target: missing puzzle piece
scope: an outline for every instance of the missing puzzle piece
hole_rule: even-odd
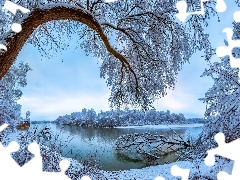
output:
[[[28,146],[28,150],[32,153],[34,154],[34,158],[29,162],[27,163],[22,167],[19,166],[14,160],[11,156],[11,152],[15,152],[19,149],[19,145],[15,142],[11,142],[7,147],[4,147],[0,142],[0,179],[20,179],[29,180],[38,179],[51,180],[55,179],[62,180],[71,180],[64,173],[68,168],[70,164],[70,162],[66,160],[61,161],[60,165],[61,171],[60,173],[44,172],[42,170],[42,158],[40,154],[40,149],[38,144],[36,143],[32,143]],[[7,124],[3,124],[5,125],[0,126],[0,132],[4,130],[7,126]]]
[[[190,171],[189,169],[183,169],[181,168],[177,165],[173,165],[171,168],[171,174],[174,176],[181,176],[182,178],[182,180],[188,180],[189,175]]]
[[[70,180],[70,178],[68,178],[65,174],[65,172],[68,168],[70,164],[71,163],[67,160],[62,160],[59,165],[60,165],[61,172],[59,173],[45,172],[43,177],[47,178],[45,179],[54,180],[52,179],[61,180]],[[81,180],[84,180],[82,177]],[[84,179],[87,180],[89,179]]]
[[[225,56],[228,55],[230,59],[230,64],[232,68],[240,68],[240,59],[238,58],[236,58],[232,55],[236,52],[233,53],[234,48],[240,47],[240,40],[232,40],[233,32],[234,31],[230,28],[226,28],[222,31],[225,32],[227,36],[228,46],[220,46],[216,49],[216,53],[219,58],[220,56],[220,58]],[[239,72],[239,78],[240,76],[240,70]]]
[[[181,177],[181,180],[188,180],[189,174],[190,174],[190,170],[188,169],[183,169],[181,168],[177,165],[173,165],[171,168],[171,173],[174,177],[175,176]],[[154,179],[156,180],[164,180],[166,179],[160,176],[159,176]]]
[[[180,21],[185,22],[187,17],[190,15],[197,14],[204,14],[204,7],[203,3],[211,0],[201,0],[201,10],[199,11],[191,12],[187,12],[187,3],[185,1],[181,0],[176,3],[176,7],[179,13],[175,15]],[[226,4],[224,0],[217,0],[216,9],[219,12],[224,12],[227,8]]]
[[[1,177],[6,177],[10,174],[12,174],[14,175],[15,173],[14,174],[12,173],[12,169],[17,169],[18,167],[18,166],[14,160],[12,158],[10,154],[10,153],[15,152],[19,149],[19,145],[15,142],[11,142],[7,147],[4,147],[0,142],[0,169]],[[9,124],[4,124],[0,126],[0,132],[2,132],[8,125]],[[14,177],[17,178],[17,176]]]
[[[240,23],[240,11],[236,11],[233,16],[235,22]]]
[[[219,133],[215,135],[215,141],[217,142],[218,146],[217,148],[207,151],[208,154],[206,158],[205,159],[205,164],[208,166],[213,166],[215,162],[215,155],[218,155],[229,159],[234,161],[234,165],[232,170],[232,174],[231,175],[225,172],[221,171],[217,176],[218,180],[235,180],[239,179],[240,175],[240,170],[239,172],[240,166],[240,158],[239,154],[240,150],[240,140],[238,139],[233,141],[229,143],[225,143],[225,137],[223,133]]]
[[[14,160],[13,158],[12,160],[11,154],[12,152],[16,152],[19,148],[19,146],[16,142],[12,142],[6,147],[4,147],[0,142],[0,169],[1,177],[7,177],[7,179],[18,179],[19,167]],[[11,178],[9,178],[9,175],[11,175]],[[14,174],[13,172],[14,170]]]

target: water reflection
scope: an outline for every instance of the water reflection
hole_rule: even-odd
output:
[[[148,132],[148,133],[160,135],[171,136],[174,134],[174,131],[180,135],[182,135],[186,140],[188,133],[195,137],[201,132],[201,128],[180,128],[172,130],[170,129],[153,129],[149,128],[141,129],[135,129],[131,128],[127,129],[99,128],[83,127],[64,125],[48,124],[52,131],[52,142],[43,142],[47,145],[54,143],[58,148],[59,152],[61,152],[63,156],[75,159],[79,161],[90,160],[96,161],[103,170],[123,170],[136,168],[140,168],[152,165],[164,164],[167,162],[173,162],[177,160],[177,156],[173,153],[163,156],[159,159],[150,161],[145,160],[139,161],[141,160],[132,159],[125,155],[115,151],[114,146],[115,140],[120,136],[125,134],[142,133]],[[38,124],[40,129],[44,124]]]
[[[188,131],[192,128],[178,128],[173,130],[169,129],[154,129],[150,128],[142,129],[126,128],[122,129],[116,128],[101,128],[83,127],[67,125],[56,125],[58,131],[63,128],[64,128],[64,131],[69,133],[70,135],[75,136],[80,136],[84,139],[88,138],[89,140],[93,139],[97,137],[101,138],[104,142],[106,140],[108,141],[110,137],[114,139],[115,139],[124,134],[143,133],[147,132],[153,134],[161,135],[170,136],[174,134],[174,131],[178,134],[186,136]],[[197,128],[196,128],[194,129],[199,129]]]
[[[116,152],[118,153],[115,153],[117,160],[122,162],[127,163],[131,162],[133,163],[137,163],[141,164],[141,168],[142,168],[154,165],[159,165],[166,164],[172,162],[174,162],[178,160],[178,156],[175,155],[175,153],[169,153],[165,155],[161,156],[160,157],[159,159],[151,160],[148,159],[150,158],[145,158],[145,160],[143,160],[132,158],[124,153]]]

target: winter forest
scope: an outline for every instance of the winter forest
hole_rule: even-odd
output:
[[[170,111],[165,112],[161,111],[159,112],[154,110],[150,110],[146,112],[135,110],[129,110],[123,111],[119,110],[103,112],[96,114],[93,108],[92,110],[83,109],[82,112],[76,112],[69,115],[59,116],[55,122],[59,124],[67,124],[83,126],[100,127],[106,127],[129,126],[138,126],[149,125],[174,124],[174,125],[178,124],[182,124],[205,123],[204,119],[196,118],[186,119],[183,114],[173,114],[175,113],[170,114]]]
[[[221,170],[231,175],[234,160],[226,157],[215,156],[215,166],[206,166],[205,161],[208,150],[213,149],[218,146],[214,138],[219,131],[225,135],[225,142],[229,143],[240,138],[240,93],[239,67],[232,60],[240,58],[240,21],[236,22],[240,13],[240,0],[220,1],[227,6],[226,12],[218,12],[219,1],[211,0],[200,1],[196,0],[185,0],[187,13],[185,23],[175,15],[180,12],[176,5],[179,0],[118,0],[109,2],[102,0],[5,0],[0,2],[1,7],[0,15],[0,125],[7,123],[8,127],[0,133],[0,141],[5,147],[12,141],[17,141],[20,146],[20,150],[11,154],[14,160],[22,167],[34,157],[27,148],[31,142],[39,143],[42,159],[43,171],[52,172],[60,172],[60,161],[67,158],[71,163],[65,174],[69,179],[78,180],[87,176],[93,180],[118,179],[144,179],[148,180],[179,179],[180,175],[171,174],[171,167],[177,164],[180,168],[189,169],[188,179],[193,180],[201,179],[216,180]],[[105,86],[109,88],[110,93],[108,98],[109,110],[79,109],[68,114],[62,113],[56,118],[51,120],[31,119],[32,111],[22,112],[22,106],[19,102],[24,95],[24,90],[28,85],[29,73],[36,70],[23,59],[16,61],[25,45],[30,45],[39,51],[43,60],[51,60],[55,54],[60,54],[66,51],[71,46],[81,49],[86,56],[90,56],[98,60],[100,78],[106,82]],[[206,105],[205,112],[201,117],[186,117],[184,113],[177,113],[155,108],[155,102],[161,98],[167,97],[169,92],[176,89],[179,75],[185,66],[192,63],[192,57],[200,58],[206,65],[201,77],[209,77],[213,82],[206,92],[197,99]],[[214,34],[215,29],[209,29],[210,24],[214,24],[221,35]],[[218,46],[228,47],[229,54],[225,54]],[[6,2],[16,8],[15,12],[6,7]],[[237,16],[233,18],[234,11],[238,11]],[[237,46],[229,50],[233,43]],[[67,76],[64,71],[62,76]]]

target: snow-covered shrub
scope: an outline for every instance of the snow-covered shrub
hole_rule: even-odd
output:
[[[204,124],[203,130],[198,139],[187,150],[183,152],[184,156],[188,158],[193,159],[203,158],[208,150],[217,146],[217,144],[214,139],[215,134],[221,132],[225,134],[226,142],[230,142],[240,137],[240,83],[238,73],[239,69],[230,67],[230,60],[229,56],[224,56],[226,57],[220,58],[220,62],[209,63],[209,67],[205,70],[202,76],[210,76],[214,82],[212,87],[205,93],[205,97],[200,99],[206,104],[205,118],[207,123]],[[233,26],[234,35],[233,33],[233,40],[240,39],[240,23],[235,23],[234,21]],[[232,55],[236,58],[240,58],[240,48],[237,47],[232,50]],[[226,40],[224,45],[228,46],[228,42]]]
[[[148,133],[137,133],[133,134],[129,134],[123,135],[118,138],[117,139],[115,143],[115,149],[119,152],[124,154],[128,156],[132,159],[137,159],[142,160],[147,158],[154,159],[159,159],[161,155],[165,155],[172,152],[176,152],[179,149],[184,148],[189,146],[190,145],[181,138],[181,137],[176,134],[173,135],[167,138],[165,136],[161,135],[155,135]]]
[[[21,105],[17,104],[17,100],[19,100],[20,99],[22,95],[22,91],[19,89],[26,86],[27,84],[27,78],[26,80],[27,72],[31,69],[28,64],[25,64],[21,62],[17,65],[14,64],[0,81],[0,124],[5,123],[9,123],[10,125],[14,125],[18,122],[23,120],[21,117]]]
[[[52,142],[50,141],[53,136],[51,129],[47,127],[40,128],[36,126],[30,131],[19,131],[14,128],[6,128],[0,135],[0,140],[2,144],[6,146],[13,140],[17,142],[20,146],[19,150],[11,155],[19,165],[22,166],[33,158],[33,155],[27,150],[28,146],[31,142],[37,142],[40,146],[40,151],[42,158],[43,167],[43,171],[52,172],[60,172],[59,164],[62,159],[67,159],[61,155],[61,152],[58,152],[60,148],[57,146],[63,146],[63,143],[54,143],[60,135],[56,135],[57,138],[54,137],[54,139]],[[101,170],[97,168],[96,164],[90,164],[84,163],[82,164],[71,158],[66,158],[72,163],[66,172],[66,173],[71,179],[76,180],[80,180],[82,176],[88,175],[91,179],[95,180],[102,179],[106,179],[103,174]],[[49,141],[49,143],[42,143],[44,139],[44,141]]]
[[[207,149],[211,148],[216,145],[216,144],[213,138],[216,133],[220,132],[224,133],[226,138],[226,143],[236,139],[240,137],[240,86],[238,74],[238,70],[230,68],[229,57],[222,58],[222,62],[211,65],[209,69],[205,71],[203,75],[211,76],[214,81],[213,87],[209,89],[207,93],[205,94],[205,98],[201,99],[207,104],[207,108],[205,113],[205,117],[207,118],[208,123],[205,124],[203,128],[203,132],[199,141],[202,146],[206,146]]]

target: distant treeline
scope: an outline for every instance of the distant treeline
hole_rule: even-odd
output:
[[[178,114],[172,113],[168,110],[166,112],[162,111],[150,110],[145,112],[137,110],[113,110],[104,112],[102,111],[98,114],[92,109],[88,110],[84,108],[81,112],[74,112],[69,115],[59,116],[55,121],[56,123],[61,124],[75,125],[93,127],[106,127],[127,126],[131,126],[154,125],[177,124],[204,123],[204,119],[198,118],[186,119],[182,113]]]

